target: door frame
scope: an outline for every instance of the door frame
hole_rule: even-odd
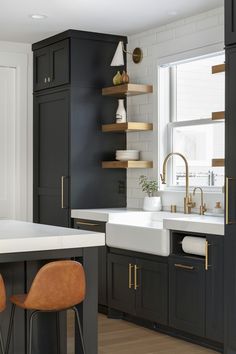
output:
[[[15,219],[30,221],[32,220],[32,180],[33,175],[32,170],[33,163],[32,150],[32,128],[33,124],[32,119],[33,115],[32,110],[32,57],[30,45],[2,42],[0,42],[0,66],[15,68],[16,72],[16,82],[15,89],[16,101],[14,122],[15,126],[15,172],[14,181],[15,195],[13,215]]]

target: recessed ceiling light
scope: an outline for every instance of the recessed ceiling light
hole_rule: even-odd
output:
[[[35,20],[40,20],[45,19],[48,17],[46,15],[40,14],[34,14],[30,15],[30,19],[31,18]]]

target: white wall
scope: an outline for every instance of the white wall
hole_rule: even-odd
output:
[[[16,219],[25,220],[32,220],[32,164],[33,160],[32,155],[33,148],[32,147],[33,136],[32,131],[33,122],[32,105],[32,53],[30,44],[6,42],[1,41],[0,44],[0,61],[5,64],[1,64],[7,67],[12,67],[16,69],[16,88],[15,92],[16,96],[15,132],[15,171],[14,180],[15,194],[14,209],[12,214]]]
[[[128,144],[128,149],[137,149],[142,151],[141,159],[154,160],[154,168],[145,170],[128,170],[127,181],[128,197],[127,202],[127,206],[131,208],[138,208],[142,207],[143,194],[138,185],[138,179],[141,174],[145,174],[150,177],[159,178],[158,163],[159,146],[157,136],[159,120],[158,111],[158,65],[185,59],[223,50],[224,46],[224,27],[223,8],[217,8],[217,9],[195,16],[138,34],[128,37],[128,50],[131,50],[138,46],[142,48],[144,56],[143,61],[139,64],[132,63],[128,55],[128,72],[130,76],[130,81],[134,83],[141,83],[152,84],[154,88],[153,94],[133,97],[128,99],[128,119],[131,121],[144,121],[153,122],[155,131],[151,132],[130,133],[127,138]],[[164,207],[169,208],[170,204],[176,204],[180,211],[182,205],[183,193],[179,192],[164,192],[162,195]],[[213,207],[216,200],[223,201],[223,195],[210,193],[205,195],[206,201],[209,208]]]

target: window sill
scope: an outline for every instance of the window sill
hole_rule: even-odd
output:
[[[169,186],[159,190],[161,191],[159,192],[166,192],[181,193],[185,193],[185,189],[186,190],[184,186]],[[220,194],[224,193],[224,188],[223,186],[221,187],[201,187],[204,193],[213,194]],[[189,189],[190,193],[192,193],[194,188],[199,186],[190,186]]]

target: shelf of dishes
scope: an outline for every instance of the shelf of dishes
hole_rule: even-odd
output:
[[[144,161],[140,160],[140,151],[136,150],[117,150],[116,153],[116,161],[103,161],[102,163],[102,167],[105,168],[152,168],[153,166],[153,162],[151,161]]]

